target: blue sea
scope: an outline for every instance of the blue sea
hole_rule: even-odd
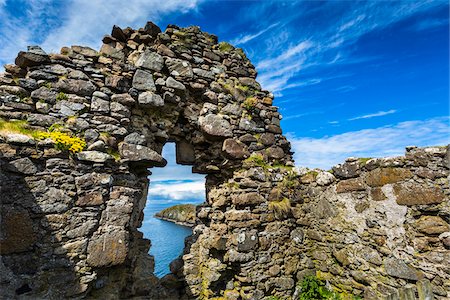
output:
[[[151,240],[152,244],[149,253],[155,257],[155,276],[162,277],[169,273],[169,264],[180,255],[182,254],[184,247],[184,239],[193,233],[191,228],[155,218],[154,214],[164,209],[177,204],[200,204],[202,201],[183,200],[174,202],[175,201],[155,200],[153,201],[149,199],[144,210],[144,221],[140,231],[143,232],[145,237]]]

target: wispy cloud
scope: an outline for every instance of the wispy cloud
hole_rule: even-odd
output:
[[[58,52],[62,46],[69,46],[77,44],[86,45],[98,49],[101,44],[101,38],[105,33],[109,33],[113,25],[118,25],[123,27],[130,26],[136,28],[142,27],[146,21],[151,20],[157,23],[164,16],[170,13],[184,13],[196,10],[198,5],[202,0],[128,0],[125,6],[121,0],[98,1],[84,0],[59,1],[39,0],[32,0],[24,2],[22,10],[27,14],[16,17],[15,12],[8,12],[4,9],[0,9],[0,57],[0,64],[12,62],[17,53],[31,44],[41,44],[46,52]]]
[[[386,115],[393,114],[397,112],[397,110],[393,109],[386,111],[380,111],[375,113],[367,114],[363,115],[348,119],[350,121],[362,119],[367,119],[371,118],[384,116]]]
[[[297,165],[301,166],[316,167],[327,169],[345,160],[345,158],[353,156],[358,157],[378,157],[402,155],[406,146],[414,145],[419,146],[446,145],[450,143],[450,130],[449,117],[440,117],[421,121],[408,121],[382,127],[348,132],[332,136],[326,136],[322,138],[301,138],[291,137],[291,143],[295,152],[294,157]]]
[[[317,72],[328,67],[338,64],[354,63],[355,62],[348,47],[357,41],[361,37],[369,32],[387,27],[416,13],[424,11],[440,5],[446,4],[432,1],[416,2],[393,2],[388,5],[384,2],[375,1],[369,2],[338,2],[330,1],[314,7],[315,12],[324,15],[329,15],[324,11],[337,10],[336,17],[330,16],[330,20],[324,23],[319,22],[313,26],[307,26],[311,20],[311,11],[304,10],[296,16],[296,22],[286,22],[270,31],[270,35],[264,35],[267,41],[266,45],[271,47],[253,50],[257,70],[260,74],[259,80],[264,88],[277,92],[290,82],[294,78],[307,70],[313,69]],[[250,18],[260,18],[260,14],[250,16]],[[305,26],[299,28],[298,23],[302,23],[303,19]],[[275,9],[267,5],[266,10]],[[371,57],[362,59],[375,59]]]
[[[235,45],[241,45],[246,43],[260,36],[269,30],[279,25],[279,22],[273,24],[266,28],[257,32],[252,34],[248,34],[242,35],[241,36],[237,38],[232,40],[231,43]]]

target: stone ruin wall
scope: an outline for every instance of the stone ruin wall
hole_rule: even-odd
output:
[[[217,41],[217,37],[200,31],[198,27],[179,28],[171,25],[163,32],[151,22],[139,30],[114,28],[111,35],[105,36],[100,52],[81,46],[64,47],[59,54],[47,54],[35,46],[19,54],[14,65],[7,65],[0,79],[0,117],[4,120],[24,120],[28,129],[40,131],[56,130],[84,138],[88,148],[76,155],[56,149],[50,139],[40,140],[13,133],[0,135],[1,243],[0,285],[4,298],[76,298],[213,299],[261,299],[269,295],[292,296],[298,292],[294,286],[306,275],[313,274],[329,281],[335,288],[371,299],[393,294],[406,285],[429,279],[436,297],[450,297],[449,274],[449,159],[448,148],[409,149],[405,157],[392,159],[352,160],[334,168],[332,173],[294,168],[289,143],[280,130],[280,115],[272,104],[273,96],[256,82],[256,71],[240,49]],[[187,240],[184,256],[171,264],[171,273],[160,280],[153,275],[154,261],[148,254],[150,243],[140,233],[149,182],[149,168],[164,166],[166,162],[160,155],[165,142],[176,142],[177,163],[192,165],[193,172],[206,174],[207,202],[198,208],[194,235]]]

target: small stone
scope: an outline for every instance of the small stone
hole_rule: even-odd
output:
[[[28,158],[23,158],[12,161],[7,165],[6,166],[9,171],[24,174],[26,175],[30,175],[35,174],[38,170],[35,164]]]
[[[28,46],[28,52],[24,52],[22,51],[20,52],[15,60],[15,64],[21,68],[25,68],[50,63],[50,59],[46,53],[38,46]]]
[[[148,106],[152,106],[159,107],[164,106],[164,101],[161,96],[152,92],[142,92],[144,93],[140,93],[138,97],[138,103],[141,105]]]
[[[333,174],[337,177],[343,178],[345,179],[355,177],[360,174],[360,165],[359,161],[355,160],[356,161],[347,161],[343,164],[340,164],[332,168],[333,172]]]
[[[125,262],[128,252],[128,248],[127,244],[128,240],[128,233],[122,230],[118,231],[107,232],[97,236],[92,237],[89,243],[87,252],[88,254],[87,258],[87,262],[90,266],[95,267],[101,267],[119,265]]]
[[[123,94],[116,94],[112,95],[111,100],[114,102],[118,102],[125,105],[130,106],[131,106],[136,103],[136,102],[132,96],[127,93]]]
[[[199,118],[199,123],[200,127],[204,133],[213,138],[221,138],[232,137],[233,135],[232,129],[230,123],[219,115],[211,114]]]
[[[427,186],[422,184],[410,183],[396,183],[393,187],[396,198],[397,204],[402,205],[406,205],[410,206],[413,205],[434,204],[443,202],[446,198],[441,189],[433,186]]]
[[[78,160],[96,163],[104,163],[109,160],[113,160],[112,156],[106,153],[97,151],[84,151],[77,153],[77,155],[76,156]]]
[[[71,46],[72,51],[80,54],[87,57],[98,57],[98,52],[95,50],[89,47],[84,46],[80,46],[74,45],[76,46]]]
[[[335,181],[335,179],[334,175],[329,172],[320,171],[316,177],[316,181],[318,185],[324,186],[329,185]]]
[[[183,60],[172,58],[166,58],[165,62],[172,76],[178,76],[188,78],[192,78],[193,76],[193,71],[191,66],[189,62]]]
[[[440,216],[421,216],[419,220],[417,221],[415,225],[418,230],[423,233],[431,235],[438,235],[442,233],[446,232],[450,230],[450,227],[448,223],[443,220]]]
[[[11,144],[26,145],[34,145],[35,143],[34,139],[31,137],[27,135],[21,134],[7,134],[6,137],[5,136],[7,142]]]
[[[186,88],[182,83],[177,81],[171,77],[169,76],[166,81],[166,86],[170,88],[173,88],[178,90],[182,90],[182,91],[186,90]]]
[[[153,75],[149,72],[142,70],[138,69],[134,74],[132,84],[133,88],[144,91],[156,91],[156,87],[153,79]]]
[[[401,168],[378,168],[371,171],[366,175],[366,182],[369,186],[374,187],[379,187],[384,185],[389,184],[395,183],[407,179],[412,178],[413,175],[411,171]]]
[[[105,146],[106,146],[104,142],[100,140],[98,141],[97,141],[90,145],[87,149],[89,151],[103,151],[105,150]]]
[[[226,139],[223,144],[222,149],[222,150],[225,154],[227,156],[230,158],[237,159],[244,159],[248,157],[249,157],[250,153],[247,149],[247,146],[243,143],[237,140],[233,139]]]
[[[336,188],[337,193],[341,193],[357,191],[363,191],[367,188],[366,187],[363,181],[359,178],[352,178],[354,179],[349,179],[338,182]]]
[[[256,205],[264,202],[266,200],[259,193],[251,192],[250,193],[246,193],[237,195],[236,196],[232,196],[232,203],[238,206]]]
[[[162,56],[157,53],[153,52],[148,49],[144,51],[144,52],[139,58],[136,62],[136,67],[140,67],[159,72],[163,69],[164,65],[164,61]]]
[[[96,112],[109,113],[110,109],[110,102],[97,97],[93,97],[91,103],[91,111]]]
[[[399,259],[392,257],[390,258],[386,258],[384,261],[384,267],[387,274],[394,277],[405,279],[409,280],[416,281],[421,277],[423,276],[420,272],[410,266],[409,266],[403,261]]]
[[[168,162],[159,154],[155,151],[145,146],[125,143],[121,143],[119,146],[119,150],[120,154],[124,161],[134,162],[135,163],[139,163],[150,166],[164,167]]]
[[[125,137],[124,140],[126,143],[140,145],[144,145],[146,144],[146,140],[145,136],[137,132],[133,132]]]

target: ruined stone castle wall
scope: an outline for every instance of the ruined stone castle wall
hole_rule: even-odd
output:
[[[448,152],[447,148],[411,149],[404,158],[389,160],[350,161],[334,169],[333,174],[321,171],[304,172],[294,168],[289,144],[280,128],[281,115],[272,104],[273,96],[256,82],[256,71],[241,49],[217,41],[217,37],[200,31],[198,27],[179,28],[171,25],[163,33],[153,22],[138,30],[114,27],[111,35],[105,36],[100,51],[80,46],[64,47],[59,54],[46,54],[37,46],[19,54],[14,65],[7,65],[0,79],[0,190],[1,210],[0,263],[1,289],[6,298],[79,298],[210,299],[218,296],[227,299],[260,299],[272,295],[292,297],[298,290],[295,285],[306,275],[314,273],[330,281],[333,286],[349,293],[377,297],[425,277],[431,281],[437,296],[447,293],[449,276],[444,263],[448,258],[449,189],[448,184]],[[139,231],[153,167],[163,167],[166,163],[160,152],[166,142],[176,142],[177,163],[193,166],[193,172],[206,174],[206,202],[198,208],[194,234],[187,241],[183,256],[171,264],[171,273],[160,280],[153,275],[154,262],[148,251],[150,244]],[[86,143],[84,150],[64,147],[70,137]]]
[[[301,250],[302,261],[296,268],[299,281],[304,276],[312,274],[327,280],[335,287],[348,293],[360,294],[366,299],[379,299],[389,295],[399,295],[407,300],[408,288],[417,293],[416,283],[430,286],[435,297],[439,299],[446,299],[450,294],[450,276],[449,272],[450,250],[450,219],[449,185],[450,151],[448,147],[408,148],[405,156],[379,159],[348,159],[345,163],[335,166],[330,172],[302,170],[300,178],[299,190],[301,201],[292,211],[298,225],[295,230]]]

